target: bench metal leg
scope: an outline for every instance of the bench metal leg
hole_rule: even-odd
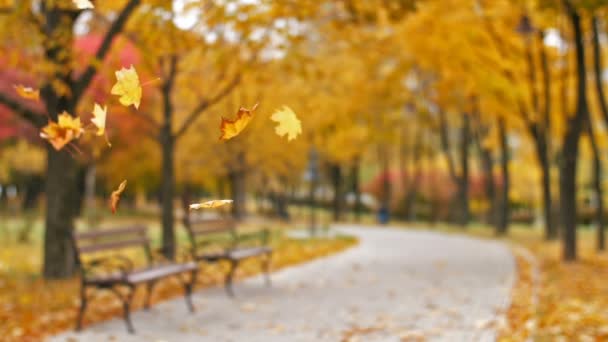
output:
[[[271,286],[270,269],[271,262],[272,258],[272,252],[270,252],[265,254],[263,262],[263,266],[265,277],[265,282],[267,286]]]
[[[144,309],[146,310],[149,310],[151,298],[153,291],[154,285],[155,287],[156,282],[152,281],[146,284],[146,291],[147,289],[146,296],[144,305]]]
[[[192,297],[192,291],[197,279],[197,272],[196,270],[191,272],[191,278],[189,282],[188,281],[184,281],[185,294],[185,299],[188,307],[191,313],[195,312],[195,309],[192,300],[191,295]]]
[[[82,324],[83,318],[87,305],[86,287],[84,283],[81,283],[80,293],[81,297],[81,299],[79,311],[77,318],[76,327],[76,331],[80,331],[82,328]]]
[[[226,273],[225,284],[225,288],[227,292],[230,297],[234,297],[233,286],[233,281],[234,275],[238,266],[239,261],[235,259],[231,259],[230,262],[230,268],[227,274]]]
[[[121,298],[123,302],[123,313],[125,322],[129,333],[133,334],[136,332],[135,331],[132,324],[130,314],[130,310],[131,302],[135,292],[135,288],[132,284],[128,286],[129,291],[125,298]]]

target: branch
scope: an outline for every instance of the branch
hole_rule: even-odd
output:
[[[74,102],[77,102],[82,95],[97,72],[96,67],[96,62],[104,60],[111,47],[113,40],[123,29],[128,19],[140,3],[142,0],[129,0],[115,21],[113,22],[105,36],[95,55],[94,61],[92,61],[84,72],[74,84],[74,89],[72,89]]]
[[[209,99],[203,99],[191,112],[183,123],[180,128],[175,135],[175,138],[178,139],[182,136],[197,118],[208,108],[218,102],[227,95],[237,86],[241,79],[240,73],[233,78],[233,79],[225,88],[213,97]]]
[[[9,97],[4,94],[0,93],[0,105],[3,105],[12,110],[17,114],[23,119],[26,120],[37,127],[45,126],[46,122],[44,115],[33,110],[27,107],[21,103]]]

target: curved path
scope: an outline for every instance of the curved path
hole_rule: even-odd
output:
[[[81,334],[71,332],[55,337],[55,341],[256,341],[494,341],[494,328],[499,324],[501,314],[508,305],[510,291],[514,275],[514,260],[508,248],[501,243],[429,232],[372,227],[337,226],[338,231],[359,236],[360,244],[340,254],[274,273],[272,288],[264,288],[262,278],[252,278],[235,285],[237,299],[229,299],[220,288],[198,291],[194,297],[197,313],[189,315],[181,297],[158,304],[147,312],[139,311],[132,316],[138,335],[127,335],[123,322],[118,319],[87,327]]]

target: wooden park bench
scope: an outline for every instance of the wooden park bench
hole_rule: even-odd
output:
[[[81,329],[83,316],[88,303],[87,292],[88,288],[111,290],[119,298],[123,305],[123,312],[128,331],[134,334],[134,329],[130,317],[131,302],[137,285],[146,283],[147,291],[145,301],[145,309],[149,309],[150,299],[154,285],[161,279],[177,275],[184,287],[186,303],[190,311],[194,311],[191,296],[193,286],[195,282],[198,268],[194,261],[179,263],[160,259],[161,254],[152,251],[145,226],[133,226],[102,230],[74,233],[72,235],[76,257],[76,261],[80,269],[81,279],[81,303],[76,326],[77,332]],[[134,259],[118,252],[124,253],[128,250],[141,253],[142,249],[147,263],[145,267],[137,268]],[[120,288],[127,288],[126,294],[121,293]],[[188,281],[188,272],[190,276]]]
[[[186,227],[191,245],[191,253],[194,261],[208,263],[216,263],[222,261],[229,261],[229,269],[225,277],[225,288],[229,296],[235,296],[232,288],[234,275],[241,261],[255,257],[261,257],[262,265],[265,275],[266,285],[270,286],[270,264],[272,257],[272,248],[268,245],[269,241],[269,231],[267,230],[245,233],[239,233],[236,228],[236,222],[231,219],[196,220],[188,219]]]

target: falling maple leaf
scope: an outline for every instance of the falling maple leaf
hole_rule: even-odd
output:
[[[297,117],[293,110],[284,105],[282,109],[277,111],[271,116],[271,120],[279,123],[279,125],[275,127],[275,131],[277,135],[282,136],[280,137],[287,135],[288,142],[295,139],[298,135],[302,133],[301,121]]]
[[[253,113],[259,104],[255,104],[251,110],[242,107],[238,110],[236,119],[232,120],[227,119],[223,117],[221,123],[220,128],[222,135],[220,136],[220,140],[228,140],[240,134],[243,130],[249,123],[253,117]]]
[[[192,210],[204,208],[215,208],[220,207],[233,202],[233,200],[213,200],[205,202],[202,203],[192,204],[188,207]]]
[[[131,65],[130,69],[123,68],[115,73],[116,74],[117,82],[111,89],[111,94],[120,96],[119,101],[122,105],[127,106],[134,105],[138,110],[141,100],[142,94],[142,90],[139,78],[135,68]]]
[[[90,122],[98,128],[96,135],[101,136],[105,134],[105,130],[107,113],[107,106],[102,107],[102,106],[96,103],[94,104],[93,117]]]
[[[94,7],[90,0],[73,0],[74,5],[78,8],[81,9],[93,9]]]
[[[34,89],[20,84],[21,85],[15,85],[14,87],[16,91],[19,96],[25,99],[38,101],[40,97],[40,92],[38,89]]]
[[[122,193],[125,190],[127,183],[126,179],[122,182],[121,182],[117,190],[113,191],[111,194],[110,201],[110,205],[112,213],[115,214],[117,209],[118,204]]]
[[[79,117],[73,117],[65,111],[58,116],[58,121],[57,123],[50,121],[47,126],[43,127],[39,137],[49,141],[56,150],[60,150],[71,141],[80,137],[83,131],[82,125]]]

